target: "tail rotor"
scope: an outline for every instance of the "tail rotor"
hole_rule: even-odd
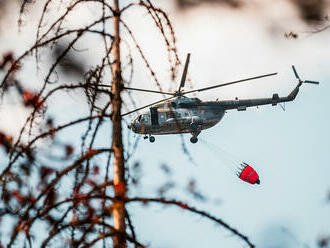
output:
[[[308,80],[301,80],[301,79],[298,74],[293,64],[292,67],[292,68],[296,78],[297,78],[300,84],[305,83],[313,84],[318,85],[319,83],[320,82]]]

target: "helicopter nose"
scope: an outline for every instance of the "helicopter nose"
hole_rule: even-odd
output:
[[[136,133],[140,131],[141,127],[141,125],[140,124],[135,122],[136,123],[132,123],[131,126],[132,131]]]

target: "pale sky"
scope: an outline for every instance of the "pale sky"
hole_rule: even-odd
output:
[[[245,112],[229,111],[218,125],[201,133],[197,144],[189,144],[190,135],[182,136],[197,165],[192,165],[182,150],[180,135],[158,136],[153,144],[141,139],[132,161],[142,161],[143,178],[142,188],[137,191],[132,188],[130,193],[146,196],[153,196],[159,184],[166,179],[159,169],[161,164],[167,164],[174,172],[172,178],[178,187],[169,192],[169,198],[177,197],[222,219],[248,236],[259,248],[301,247],[305,244],[312,248],[316,246],[316,239],[321,235],[330,234],[330,203],[325,200],[329,189],[330,159],[329,155],[330,139],[329,94],[330,90],[328,70],[330,31],[317,34],[303,33],[311,29],[297,19],[297,12],[283,1],[270,1],[266,5],[256,1],[243,11],[210,6],[179,12],[168,0],[156,2],[166,8],[175,30],[179,54],[182,62],[189,51],[192,55],[189,70],[190,87],[204,87],[214,84],[267,73],[278,72],[278,76],[198,94],[199,99],[207,100],[258,97],[270,97],[274,92],[286,96],[297,84],[291,69],[293,63],[302,78],[322,82],[319,86],[303,85],[297,98],[293,103],[286,104],[286,112],[279,107],[268,106],[249,109]],[[207,220],[174,208],[132,206],[131,211],[139,241],[149,244],[152,248],[217,247],[247,247],[244,243]],[[137,11],[127,19],[150,62],[159,75],[165,89],[176,89],[178,85],[169,83],[169,75],[163,43],[145,14]],[[240,181],[223,163],[222,157],[227,154],[251,163],[260,175],[261,186],[250,185]],[[24,27],[19,39],[15,29],[0,37],[0,54],[12,47],[13,41],[18,54],[30,46],[35,37],[31,24]],[[15,134],[25,115],[20,106],[12,102],[0,107],[1,118],[0,127]],[[157,89],[138,58],[132,86],[151,89]],[[195,178],[199,189],[210,199],[207,203],[201,203],[189,198],[184,189],[190,178]],[[79,107],[69,111],[64,103],[52,100],[57,103],[58,120],[65,121],[80,113]],[[142,93],[134,93],[138,104],[143,105],[159,100],[162,96]],[[99,43],[93,43],[96,47],[87,51],[85,57],[92,61],[97,61]],[[73,18],[77,23],[82,15],[84,22],[93,17],[94,9],[82,9],[84,14]],[[77,106],[84,104],[82,98],[74,94],[64,98]],[[284,39],[284,32],[295,31],[299,33],[299,40]],[[34,67],[28,65],[26,70],[33,76]],[[130,135],[131,143],[138,135]],[[79,44],[79,48],[86,48],[87,44]],[[43,76],[41,71],[34,81]],[[26,75],[23,81],[31,77]]]

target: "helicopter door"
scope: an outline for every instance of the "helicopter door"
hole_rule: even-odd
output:
[[[152,126],[157,126],[159,125],[158,118],[158,112],[157,108],[150,108],[151,118],[151,122]]]

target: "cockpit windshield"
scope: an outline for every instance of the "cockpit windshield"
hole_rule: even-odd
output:
[[[142,123],[148,120],[148,116],[149,118],[148,114],[143,114],[139,115],[136,119],[136,121]]]

